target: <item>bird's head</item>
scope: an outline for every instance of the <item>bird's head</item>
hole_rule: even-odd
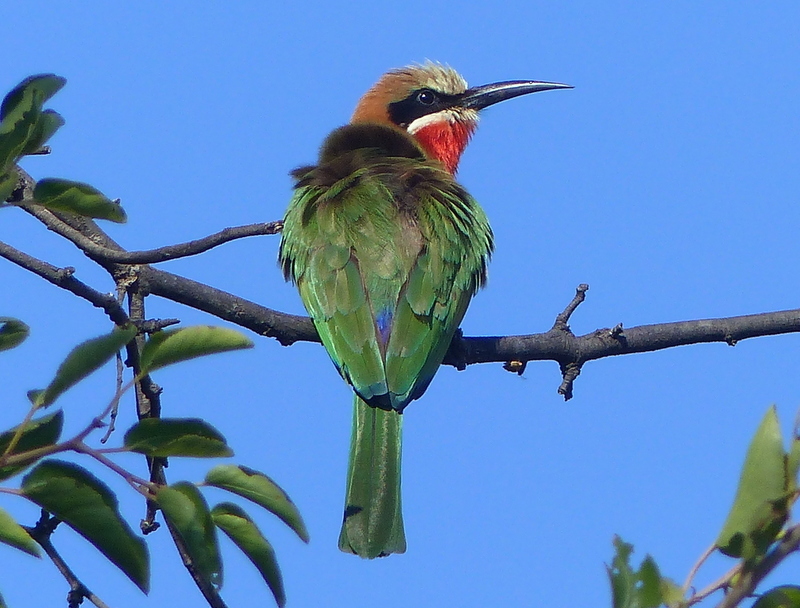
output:
[[[464,78],[451,68],[437,63],[420,64],[389,71],[360,99],[350,123],[373,123],[388,124],[408,132],[431,158],[441,161],[451,173],[455,174],[461,156],[477,126],[479,111],[498,102],[534,92],[573,87],[563,84],[534,81],[509,81],[469,88]]]

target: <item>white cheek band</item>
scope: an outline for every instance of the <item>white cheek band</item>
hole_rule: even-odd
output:
[[[478,114],[475,110],[469,109],[458,109],[450,108],[434,113],[425,115],[416,119],[409,124],[407,128],[408,133],[413,135],[424,127],[430,126],[439,123],[446,122],[451,124],[457,122],[477,122],[478,118]]]

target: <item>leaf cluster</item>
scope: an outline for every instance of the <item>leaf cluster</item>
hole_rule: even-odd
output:
[[[50,109],[43,109],[43,105],[66,84],[66,79],[52,74],[42,74],[27,78],[7,94],[0,105],[0,205],[4,204],[17,189],[20,177],[16,167],[20,159],[26,155],[48,153],[49,149],[43,146],[65,122],[61,115]],[[83,183],[62,179],[47,178],[39,180],[32,195],[36,203],[54,210],[67,212],[93,218],[104,219],[120,223],[126,221],[126,214],[117,201],[112,201],[95,188]]]
[[[177,533],[196,573],[217,589],[222,585],[222,567],[216,529],[223,530],[257,567],[281,607],[285,602],[285,590],[273,548],[243,508],[231,502],[224,502],[209,508],[199,488],[212,485],[272,512],[308,543],[308,533],[296,506],[276,483],[263,473],[244,467],[223,464],[212,469],[202,483],[179,482],[171,485],[140,479],[113,463],[107,455],[116,452],[136,452],[154,460],[181,457],[220,458],[234,455],[223,435],[206,421],[195,419],[143,418],[126,431],[121,448],[99,449],[88,446],[84,441],[116,407],[124,391],[155,370],[200,356],[251,347],[253,343],[239,332],[226,328],[202,326],[153,332],[138,353],[137,377],[115,393],[108,407],[77,436],[64,441],[62,434],[64,414],[61,410],[35,418],[37,412],[52,405],[69,389],[108,362],[121,349],[136,344],[137,327],[130,323],[75,347],[58,368],[51,382],[44,389],[29,391],[30,411],[20,425],[0,434],[0,481],[7,481],[29,469],[16,492],[82,535],[146,593],[150,586],[149,555],[145,541],[120,516],[117,497],[105,482],[78,464],[48,457],[69,451],[94,457],[160,508],[169,526]],[[38,205],[60,213],[125,223],[127,217],[119,202],[111,200],[90,185],[63,179],[45,178],[38,181],[29,200],[19,193],[18,161],[25,155],[49,152],[44,144],[65,122],[57,112],[42,107],[67,81],[51,73],[26,78],[6,96],[0,105],[0,205],[16,202]],[[25,528],[0,508],[0,542],[39,557],[39,545],[50,547],[50,529],[43,538],[38,528]],[[29,327],[18,318],[0,317],[0,351],[16,347],[28,337]]]
[[[39,152],[44,144],[64,123],[64,119],[55,111],[43,108],[43,104],[59,91],[66,83],[65,79],[52,74],[43,74],[26,78],[5,97],[0,105],[0,201],[5,201],[16,188],[19,176],[15,169],[15,165],[23,156]]]
[[[109,411],[110,407],[77,437],[62,441],[63,410],[34,418],[35,413],[51,405],[73,386],[106,363],[138,334],[136,328],[129,325],[83,343],[74,348],[59,366],[51,382],[42,390],[30,391],[31,409],[24,423],[0,434],[0,480],[6,481],[29,469],[16,493],[41,507],[84,537],[146,594],[150,584],[149,555],[146,543],[120,516],[117,497],[105,482],[78,464],[48,457],[66,450],[94,456],[105,462],[107,453],[128,451],[154,458],[198,457],[203,458],[231,457],[233,453],[222,434],[207,422],[197,419],[143,418],[126,431],[120,449],[92,449],[83,441]],[[185,481],[164,485],[139,479],[117,466],[111,468],[160,508],[168,524],[178,533],[196,570],[211,586],[222,587],[222,566],[216,530],[222,530],[255,565],[281,607],[285,602],[285,592],[274,549],[245,510],[237,504],[225,501],[210,508],[201,492],[202,487],[217,487],[275,514],[305,542],[310,538],[299,511],[285,492],[265,474],[240,465],[219,465],[211,469],[203,482],[195,484]],[[201,326],[158,331],[143,345],[139,375],[200,356],[252,347],[251,340],[231,329]],[[0,542],[38,557],[41,552],[29,528],[22,526],[6,511],[0,508]],[[0,332],[0,345],[8,349],[21,343],[28,331],[24,323],[5,317]],[[116,392],[111,403],[116,403],[129,384]]]
[[[794,431],[787,451],[784,446],[776,409],[773,405],[767,410],[748,448],[733,503],[715,543],[694,568],[682,589],[671,580],[662,576],[653,558],[647,555],[638,571],[628,564],[634,547],[618,538],[614,541],[616,552],[608,571],[611,583],[614,608],[656,608],[661,605],[678,608],[687,607],[697,603],[719,590],[725,591],[726,598],[721,605],[738,606],[738,600],[726,604],[727,598],[747,597],[785,553],[797,550],[795,545],[781,546],[784,542],[795,543],[791,540],[797,529],[787,526],[791,508],[798,498],[798,471],[800,467],[800,428]],[[706,559],[716,551],[740,561],[729,573],[708,588],[687,596],[695,573]],[[800,586],[778,586],[763,593],[753,608],[800,608]]]

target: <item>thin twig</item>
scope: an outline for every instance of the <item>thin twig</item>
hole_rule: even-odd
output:
[[[255,236],[261,236],[278,234],[282,230],[283,222],[279,220],[226,228],[214,234],[195,240],[148,250],[134,251],[127,251],[108,248],[91,240],[84,240],[83,235],[77,236],[80,232],[71,228],[66,228],[60,233],[74,242],[80,242],[80,246],[86,255],[98,261],[122,264],[152,264],[197,255],[216,247],[234,240]],[[24,200],[16,203],[38,217],[40,213],[36,202],[32,200]]]
[[[687,602],[687,606],[695,605],[719,590],[723,590],[729,587],[733,578],[742,570],[742,563],[740,562],[723,575],[700,591],[688,598]]]
[[[78,442],[72,446],[73,450],[90,456],[121,476],[136,490],[146,496],[148,492],[146,488],[152,489],[154,487],[152,483],[136,475],[131,473],[111,460],[99,451],[94,449],[82,442]]]
[[[716,608],[733,608],[754,592],[758,584],[780,563],[790,554],[800,549],[800,523],[788,529],[779,543],[765,558],[751,568],[744,569],[736,583],[729,591]]]
[[[28,463],[53,454],[72,450],[87,453],[86,447],[83,442],[93,431],[104,426],[103,419],[111,413],[117,406],[121,397],[133,384],[133,379],[117,390],[109,403],[101,414],[91,419],[90,423],[72,438],[61,443],[45,446],[24,452],[12,453],[25,429],[35,413],[39,408],[35,406],[31,407],[23,422],[19,425],[18,430],[0,460],[0,465],[4,466]],[[132,475],[125,470],[122,475],[127,478]]]
[[[53,546],[50,537],[60,521],[50,515],[43,509],[40,519],[34,527],[23,526],[28,533],[42,548],[68,583],[70,587],[68,598],[70,608],[80,606],[84,597],[98,608],[110,608],[79,579]]]
[[[705,562],[714,552],[717,549],[716,544],[713,544],[707,548],[692,567],[682,588],[685,596],[691,587],[693,580],[700,568]]]
[[[11,462],[14,456],[13,451],[18,444],[23,434],[38,408],[33,404],[29,409],[22,421],[17,427],[17,429],[3,453],[0,456],[0,466],[5,466]]]
[[[581,283],[576,289],[576,293],[573,299],[564,310],[556,318],[553,328],[565,331],[570,331],[568,323],[570,318],[579,305],[585,300],[585,295],[589,288],[589,284]]]
[[[115,355],[116,377],[116,392],[120,392],[124,382],[124,363],[122,357],[121,352],[117,351]],[[105,434],[100,440],[100,444],[105,444],[110,438],[116,427],[116,420],[118,413],[118,406],[113,408],[109,415],[109,423]],[[118,288],[116,296],[117,302],[121,307],[125,294],[124,290]]]

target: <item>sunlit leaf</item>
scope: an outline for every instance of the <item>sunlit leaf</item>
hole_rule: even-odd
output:
[[[26,154],[30,154],[40,149],[55,133],[59,129],[65,124],[65,120],[60,114],[53,110],[43,110],[38,117],[36,125],[26,145],[24,150]]]
[[[0,508],[0,542],[4,543],[34,556],[39,557],[40,553],[38,545],[31,537],[13,518],[8,512]]]
[[[202,420],[193,418],[178,419],[158,418],[147,418],[140,421],[128,430],[124,437],[124,446],[133,451],[154,457],[184,456],[189,457],[228,457],[233,455],[224,438],[214,427]]]
[[[15,318],[9,317],[0,317],[0,351],[10,349],[15,347],[24,341],[28,337],[30,330],[29,326],[23,322]]]
[[[630,608],[632,605],[632,597],[635,592],[636,578],[634,573],[629,564],[630,556],[633,550],[633,545],[626,543],[619,537],[614,537],[614,544],[616,553],[612,561],[612,565],[607,568],[612,590],[612,604],[613,608]]]
[[[28,77],[19,84],[7,94],[0,105],[0,120],[5,119],[9,115],[13,108],[17,107],[27,92],[37,92],[38,101],[40,105],[48,100],[60,90],[66,83],[66,79],[62,77],[52,74],[40,74]]]
[[[156,491],[156,499],[166,519],[179,533],[197,571],[204,579],[218,588],[222,586],[222,567],[215,527],[207,503],[195,485],[185,482],[179,482],[170,486],[163,486]]]
[[[26,78],[6,96],[0,106],[0,172],[3,172],[22,156],[36,151],[64,122],[60,115],[51,110],[42,111],[42,105],[63,86],[66,80],[50,73]]]
[[[800,469],[800,428],[796,426],[793,431],[786,462],[787,491],[794,492],[798,486],[798,473]]]
[[[16,104],[9,107],[8,111],[0,122],[0,172],[4,172],[14,164],[25,152],[26,148],[37,128],[37,123],[41,114],[41,94],[33,90],[23,90]]]
[[[661,578],[659,570],[653,559],[648,554],[643,561],[638,574],[640,581],[638,589],[641,607],[656,608],[661,605]]]
[[[135,583],[146,594],[149,587],[149,555],[144,541],[135,535],[119,513],[117,498],[106,485],[86,470],[72,463],[50,460],[41,463],[23,478],[22,494],[66,523],[90,542]]]
[[[99,219],[104,219],[122,224],[127,221],[126,213],[118,203],[109,199],[98,190],[90,185],[63,179],[46,178],[39,181],[35,186],[33,196],[37,203],[49,209],[68,212],[83,216]]]
[[[125,328],[115,328],[111,333],[86,341],[74,348],[57,370],[56,375],[47,388],[35,395],[34,404],[40,407],[48,406],[59,396],[105,363],[137,334],[136,327],[130,326]]]
[[[749,560],[764,554],[780,530],[788,515],[786,509],[787,499],[786,460],[775,406],[769,408],[753,438],[747,452],[734,502],[730,512],[716,543],[720,550],[728,556]]]
[[[794,585],[784,585],[772,589],[762,594],[760,598],[752,606],[752,608],[800,608],[800,586]]]
[[[202,356],[229,351],[253,347],[253,342],[241,333],[229,328],[209,326],[193,326],[189,327],[160,331],[153,334],[142,349],[140,360],[142,373],[148,373],[168,365]]]
[[[607,569],[612,589],[613,608],[656,608],[664,604],[668,601],[674,603],[681,599],[682,595],[676,583],[661,576],[655,561],[649,555],[645,557],[639,570],[634,570],[629,563],[634,546],[623,541],[619,537],[615,537],[614,544],[616,552],[611,565]]]
[[[206,484],[223,489],[245,498],[265,508],[277,516],[293,529],[304,542],[309,542],[309,536],[302,518],[297,508],[288,496],[272,479],[260,472],[243,466],[231,465],[219,465],[208,472],[205,479]]]
[[[16,446],[11,452],[12,456],[47,446],[54,445],[60,437],[63,425],[63,412],[59,410],[52,413],[30,421],[20,435]],[[35,463],[36,458],[22,463],[0,467],[0,480],[7,479]],[[19,427],[0,433],[0,454],[4,454],[8,448]]]
[[[279,607],[284,607],[286,600],[282,577],[272,546],[262,534],[256,525],[240,507],[234,504],[225,502],[217,505],[211,511],[213,521],[245,554],[257,568],[272,592]]]

